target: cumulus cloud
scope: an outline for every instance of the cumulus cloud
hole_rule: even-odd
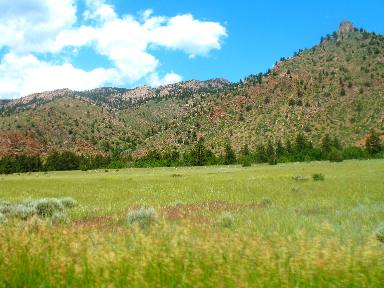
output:
[[[66,88],[81,90],[109,84],[132,86],[139,81],[144,81],[153,86],[157,86],[181,81],[182,77],[174,72],[167,73],[162,77],[156,72],[161,63],[151,52],[151,47],[156,46],[162,48],[182,51],[190,57],[205,56],[212,50],[221,49],[221,42],[227,35],[225,27],[216,22],[201,21],[195,18],[190,14],[178,15],[173,17],[155,16],[150,9],[146,10],[138,17],[131,15],[125,15],[119,16],[114,7],[103,0],[84,0],[87,8],[83,11],[81,21],[77,21],[76,16],[77,10],[75,0],[20,0],[15,4],[10,4],[8,0],[0,0],[0,9],[6,13],[0,13],[0,33],[5,36],[0,39],[0,48],[6,47],[10,52],[1,59],[0,72],[7,71],[9,76],[0,76],[0,83],[5,84],[0,90],[0,98],[11,95],[18,97],[30,93],[53,89]],[[49,53],[54,56],[58,56],[68,47],[78,48],[83,47],[89,47],[112,62],[113,68],[107,69],[101,67],[88,72],[74,66],[70,62],[58,63],[47,62],[40,59],[37,53]]]
[[[64,29],[71,28],[76,21],[76,8],[74,0],[20,0],[16,1],[0,0],[0,47],[10,47],[13,51],[22,52],[48,52],[51,45],[55,42],[55,38],[58,33]]]
[[[158,73],[155,72],[150,75],[148,81],[149,85],[153,87],[157,87],[159,86],[177,83],[181,81],[182,81],[182,76],[179,75],[179,74],[172,72],[168,73],[163,77],[161,78]]]
[[[81,69],[75,68],[72,64],[68,63],[57,65],[41,61],[36,57],[30,54],[22,56],[17,55],[13,53],[9,53],[4,56],[0,65],[0,96],[5,96],[2,98],[12,98],[19,95],[26,95],[41,91],[52,90],[62,88],[69,88],[75,90],[84,90],[98,87],[104,83],[111,82],[118,78],[118,72],[114,69],[110,69],[98,68],[88,72]]]

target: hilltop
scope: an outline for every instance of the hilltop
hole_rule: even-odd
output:
[[[140,156],[153,149],[164,150],[173,147],[183,150],[196,142],[200,137],[204,137],[208,146],[217,153],[221,152],[224,143],[229,139],[237,152],[247,143],[252,150],[258,143],[265,143],[268,139],[284,141],[302,132],[315,143],[320,141],[320,137],[327,133],[337,137],[346,145],[361,145],[371,128],[384,132],[384,36],[357,29],[349,22],[343,22],[338,31],[321,38],[321,42],[312,48],[300,50],[288,59],[282,58],[267,72],[249,76],[239,83],[231,83],[223,79],[216,79],[205,81],[188,81],[156,88],[144,86],[135,89],[103,88],[80,92],[66,89],[30,95],[17,100],[0,102],[0,155],[11,155],[23,153],[42,154],[57,150],[70,150],[80,153],[98,154],[113,151]]]

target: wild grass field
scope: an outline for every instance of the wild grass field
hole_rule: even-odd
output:
[[[0,224],[0,287],[382,287],[384,280],[384,243],[379,241],[377,229],[384,220],[384,160],[368,160],[337,163],[321,162],[280,164],[275,166],[259,165],[245,168],[237,166],[108,170],[0,175],[0,201],[20,202],[43,198],[73,197],[79,205],[69,210],[71,221],[65,224],[56,224],[33,217],[25,221],[9,218],[7,223]],[[143,226],[131,224],[139,207],[153,207],[154,211],[149,211],[151,221],[145,222]]]

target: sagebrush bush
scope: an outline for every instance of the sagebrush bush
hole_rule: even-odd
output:
[[[312,175],[313,180],[316,181],[323,181],[325,180],[325,176],[323,174],[319,173],[316,173]]]
[[[380,242],[384,243],[384,222],[380,224],[377,228],[375,232],[376,236],[376,237]]]
[[[31,206],[27,206],[22,204],[14,204],[16,205],[12,205],[9,213],[10,215],[11,216],[19,219],[26,220],[31,217],[37,214],[37,212],[35,208]]]
[[[129,212],[128,215],[127,220],[129,225],[132,225],[137,224],[142,228],[148,227],[153,224],[157,222],[157,215],[155,209],[151,207],[142,207],[142,208],[135,210]]]
[[[27,220],[34,217],[49,218],[52,223],[69,223],[69,218],[65,212],[65,208],[71,208],[75,206],[76,202],[73,198],[69,197],[65,197],[60,199],[52,198],[48,198],[28,201],[21,203],[12,204],[8,202],[0,201],[0,213],[6,217],[7,216],[23,220]]]
[[[4,214],[8,214],[9,213],[11,208],[11,204],[9,202],[1,201],[0,202],[0,213]]]
[[[0,212],[0,225],[3,224],[5,224],[7,222],[7,218],[4,214]]]
[[[233,226],[235,222],[235,219],[233,215],[229,212],[224,212],[220,217],[218,221],[218,223],[221,227],[225,228],[229,228]]]
[[[76,200],[71,197],[63,197],[58,199],[65,208],[72,208],[76,206],[77,204]]]
[[[68,216],[65,212],[54,212],[50,219],[52,224],[67,224],[71,221],[70,220]]]
[[[296,181],[306,181],[309,179],[307,177],[299,175],[295,176],[293,176],[292,179]]]
[[[260,204],[263,206],[271,206],[272,204],[272,200],[270,199],[271,198],[265,197],[261,199]]]
[[[42,217],[51,217],[54,213],[58,212],[62,212],[64,211],[64,207],[62,203],[57,199],[53,198],[45,198],[47,199],[42,199],[30,202],[29,201],[29,206],[34,208],[36,211],[37,215],[41,216]]]

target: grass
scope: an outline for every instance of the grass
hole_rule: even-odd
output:
[[[384,244],[378,241],[377,232],[384,219],[384,185],[382,178],[384,167],[384,160],[348,161],[340,163],[321,162],[280,164],[275,166],[261,165],[249,167],[231,166],[188,168],[129,169],[116,171],[56,172],[0,176],[0,201],[19,203],[30,199],[72,197],[78,204],[68,212],[72,221],[67,224],[31,220],[23,221],[12,219],[0,226],[0,287],[44,286],[105,287],[289,287],[380,287],[384,280]],[[141,207],[153,207],[158,219],[157,224],[144,230],[135,225],[128,225],[127,214]],[[324,174],[324,181],[298,181],[294,178],[299,174],[301,179],[310,179],[315,174]]]

